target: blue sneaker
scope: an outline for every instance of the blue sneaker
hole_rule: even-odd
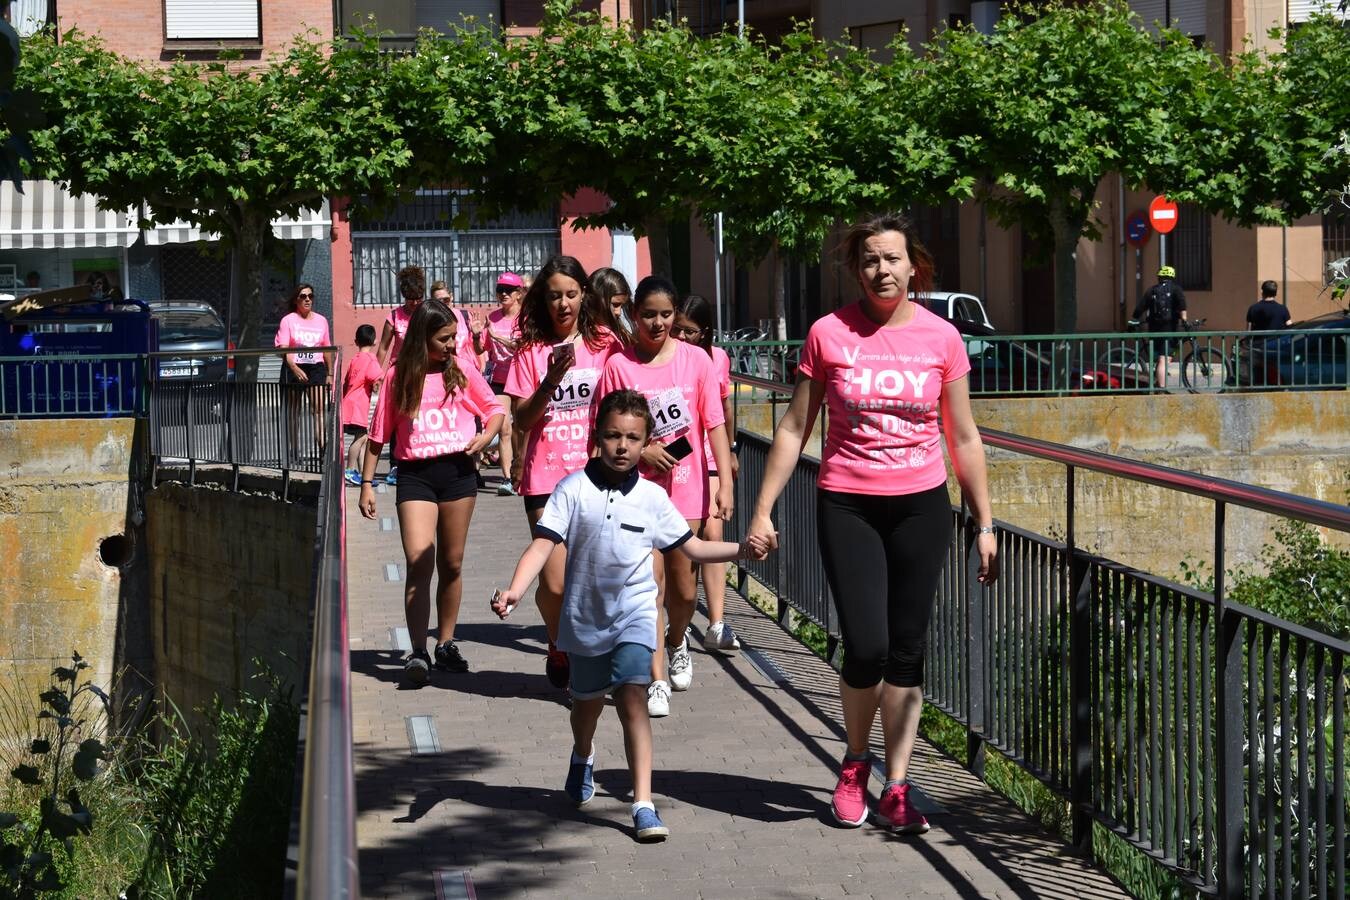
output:
[[[391,467],[385,478],[386,484],[393,485],[397,485],[397,467]]]
[[[644,807],[637,810],[633,817],[636,839],[641,842],[655,842],[664,841],[669,835],[669,830],[663,823],[655,809]]]
[[[570,763],[565,785],[565,792],[578,808],[585,805],[593,798],[595,791],[593,779],[593,762],[577,761],[573,759]]]
[[[347,483],[358,487],[361,483],[361,473],[355,468],[345,470],[344,476]]]

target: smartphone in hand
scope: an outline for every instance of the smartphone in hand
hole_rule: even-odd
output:
[[[677,459],[682,459],[689,455],[692,451],[692,447],[686,434],[682,436],[668,444],[664,448],[671,456]]]
[[[575,362],[575,345],[570,342],[565,342],[554,346],[552,352],[552,359],[554,363],[566,362],[569,366]]]

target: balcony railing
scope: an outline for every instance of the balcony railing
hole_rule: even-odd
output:
[[[1344,532],[1350,530],[1350,508],[1191,473],[986,430],[987,445],[1067,466],[1067,537],[1061,541],[997,522],[1002,575],[989,591],[976,582],[973,540],[957,507],[952,510],[952,527],[964,535],[950,550],[927,640],[931,648],[926,698],[966,726],[971,767],[982,772],[984,747],[992,745],[1070,804],[1074,842],[1087,850],[1094,821],[1113,831],[1206,896],[1346,897],[1347,737],[1350,643],[1229,601],[1224,594],[1225,515],[1229,505],[1258,510]],[[1213,592],[1196,590],[1086,552],[1074,544],[1075,472],[1084,469],[1207,498],[1214,503]],[[828,632],[832,658],[839,640],[834,608],[815,546],[817,460],[804,455],[776,506],[781,551],[739,570],[776,594],[781,619],[789,606]],[[741,430],[737,510],[750,510],[767,464],[768,439]],[[742,538],[746,519],[737,514],[727,539]]]

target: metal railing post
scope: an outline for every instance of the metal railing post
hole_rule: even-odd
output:
[[[978,580],[979,556],[977,549],[977,536],[964,515],[965,526],[963,537],[965,543],[964,594],[966,610],[966,651],[963,655],[966,670],[965,679],[968,719],[966,726],[967,764],[971,772],[983,780],[985,772],[986,753],[985,730],[985,608],[983,587]]]
[[[1075,469],[1072,465],[1067,467],[1066,484],[1067,521],[1066,526],[1067,570],[1064,574],[1065,598],[1069,605],[1069,659],[1070,757],[1071,843],[1086,855],[1091,853],[1092,795],[1091,789],[1093,756],[1091,729],[1092,717],[1092,589],[1087,560],[1080,554],[1076,545],[1075,524]]]
[[[1215,661],[1220,668],[1216,696],[1216,754],[1217,890],[1220,898],[1238,898],[1244,891],[1243,856],[1243,823],[1244,819],[1242,742],[1243,724],[1242,644],[1239,638],[1241,618],[1230,610],[1225,595],[1224,572],[1224,532],[1226,503],[1216,499],[1214,526],[1214,595],[1216,610],[1218,647]]]

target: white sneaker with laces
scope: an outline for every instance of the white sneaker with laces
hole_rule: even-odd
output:
[[[705,651],[735,652],[742,648],[738,638],[731,627],[722,622],[718,622],[710,625],[704,634],[703,645]]]
[[[680,646],[675,648],[667,648],[668,660],[669,679],[671,688],[676,691],[687,691],[691,685],[693,674],[692,658],[689,649],[688,637],[686,636]]]
[[[670,696],[670,688],[666,681],[658,680],[650,684],[648,690],[648,710],[650,718],[668,717],[670,710],[669,704]]]

